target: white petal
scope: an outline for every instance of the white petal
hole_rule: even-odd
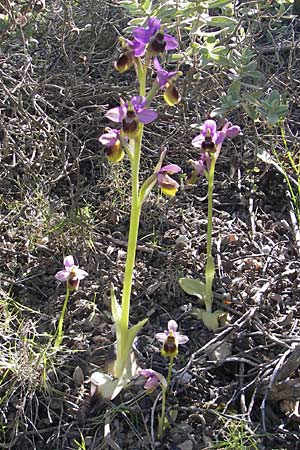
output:
[[[64,265],[66,269],[68,268],[72,268],[73,265],[74,267],[74,259],[72,255],[70,255],[64,258]]]
[[[189,338],[185,335],[180,335],[180,333],[177,337],[178,344],[184,344],[188,342],[189,340]]]
[[[88,273],[85,271],[81,269],[76,269],[76,275],[78,279],[79,280],[81,280],[84,279],[87,275],[88,277]]]
[[[175,320],[171,320],[169,321],[168,322],[168,330],[171,331],[176,332],[178,328],[178,325],[176,321]]]
[[[157,340],[161,341],[159,342],[164,342],[166,340],[167,336],[167,334],[165,333],[157,333],[155,336]]]

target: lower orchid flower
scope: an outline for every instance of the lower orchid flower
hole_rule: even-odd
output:
[[[124,152],[120,139],[120,130],[106,128],[107,133],[104,133],[104,134],[100,136],[99,141],[101,144],[107,147],[106,156],[111,163],[115,163],[120,162],[123,158],[125,153]]]
[[[157,177],[158,185],[160,186],[162,193],[163,193],[168,196],[173,197],[176,193],[178,191],[179,185],[176,181],[169,176],[170,175],[175,174],[181,172],[181,168],[178,165],[174,164],[170,164],[161,168],[158,172]]]
[[[157,333],[155,336],[159,341],[163,343],[162,347],[161,352],[163,356],[169,356],[173,358],[178,355],[178,345],[188,343],[189,339],[186,335],[182,335],[181,333],[177,331],[178,325],[175,320],[170,320],[168,323],[168,330],[166,330],[162,333]]]
[[[178,330],[178,323],[174,320],[170,320],[168,323],[168,329],[162,333],[158,333],[154,336],[163,344],[161,351],[162,356],[166,356],[170,358],[169,362],[168,373],[166,383],[166,387],[162,385],[162,411],[160,417],[158,418],[159,424],[158,434],[161,438],[167,425],[169,424],[165,420],[166,400],[167,390],[170,385],[172,370],[174,359],[178,353],[178,345],[187,343],[189,339],[186,335],[182,335]]]
[[[121,104],[121,106],[113,108],[106,113],[107,118],[114,122],[122,123],[122,129],[124,133],[128,138],[133,139],[137,137],[139,133],[139,123],[148,124],[155,120],[158,116],[157,112],[153,110],[146,108],[147,103],[147,99],[142,96],[134,96],[129,102]]]
[[[195,184],[199,177],[200,177],[204,175],[207,177],[209,168],[210,166],[210,157],[208,153],[206,152],[207,153],[203,153],[200,159],[195,161],[193,160],[189,160],[188,162],[193,165],[194,168],[191,173],[186,180],[187,184]]]
[[[175,81],[177,77],[181,75],[181,72],[175,71],[171,71],[169,72],[163,69],[160,64],[158,58],[154,58],[154,66],[156,70],[157,76],[157,82],[160,88],[164,89],[164,98],[166,102],[169,106],[173,106],[180,102],[181,98],[173,81]]]
[[[80,280],[84,279],[88,274],[87,272],[83,270],[78,268],[74,263],[74,259],[72,255],[70,255],[64,258],[64,269],[56,273],[55,278],[63,282],[67,283],[66,293],[65,298],[57,327],[56,336],[54,347],[55,349],[59,348],[62,342],[63,338],[63,326],[64,318],[69,298],[70,292],[78,289]]]
[[[67,281],[67,286],[70,291],[78,290],[80,280],[84,279],[88,274],[87,272],[83,270],[78,268],[78,266],[74,264],[74,259],[71,255],[64,258],[64,270],[62,270],[56,273],[55,278],[60,281],[63,282]]]
[[[151,369],[142,369],[140,372],[141,375],[147,378],[147,380],[145,384],[144,383],[144,388],[148,393],[152,393],[158,386],[163,386],[161,387],[167,388],[167,381],[163,375]]]

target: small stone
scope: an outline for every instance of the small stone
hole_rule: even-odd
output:
[[[176,240],[175,243],[177,249],[182,250],[188,247],[189,247],[189,241],[188,237],[184,235],[180,235]]]
[[[73,376],[73,380],[75,385],[77,386],[81,386],[84,382],[84,375],[82,370],[80,366],[77,366],[74,371]]]
[[[232,355],[232,344],[226,341],[223,341],[218,347],[211,351],[208,355],[211,361],[220,362],[220,361],[224,361],[227,357]]]
[[[178,448],[182,450],[193,450],[193,442],[190,440],[188,440],[178,445]]]

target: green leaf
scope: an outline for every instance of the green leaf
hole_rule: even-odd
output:
[[[150,14],[152,7],[152,0],[144,0],[141,5],[141,8],[144,10],[142,11],[149,12]]]
[[[207,279],[209,283],[213,283],[212,282],[214,278],[215,271],[215,267],[214,260],[212,256],[208,255],[205,269],[206,281]]]
[[[117,301],[116,298],[113,284],[111,284],[111,308],[113,317],[115,324],[118,324],[120,322],[121,318],[121,307]]]
[[[210,16],[207,20],[208,25],[212,27],[228,28],[232,28],[236,26],[237,22],[236,19],[231,18],[224,16]]]
[[[194,315],[200,320],[202,320],[204,324],[208,329],[213,331],[217,329],[220,325],[219,323],[219,319],[227,313],[221,310],[217,310],[212,313],[202,309],[195,308],[190,312]]]
[[[147,179],[145,181],[141,187],[140,189],[139,196],[139,202],[140,206],[141,206],[150,193],[152,189],[155,185],[157,181],[157,175],[162,166],[163,161],[166,153],[166,151],[163,151],[160,156],[160,158],[154,170],[154,173]]]
[[[201,279],[183,278],[179,278],[179,283],[181,287],[187,294],[199,297],[199,298],[204,299],[205,297],[206,290],[205,283],[200,280]]]

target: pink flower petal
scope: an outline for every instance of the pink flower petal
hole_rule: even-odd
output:
[[[161,333],[156,333],[155,336],[158,341],[163,342],[165,341],[168,335],[168,333],[164,333],[160,332]]]
[[[80,280],[84,279],[87,275],[88,277],[88,273],[85,271],[81,269],[76,269],[76,278],[77,276],[78,280]]]
[[[177,40],[172,36],[168,34],[164,33],[164,39],[166,43],[166,50],[170,50],[177,49],[179,45]]]
[[[227,137],[231,138],[235,137],[240,134],[241,134],[241,128],[238,126],[234,125],[227,129],[226,136]]]
[[[124,104],[123,106],[113,108],[106,113],[106,117],[112,121],[114,122],[118,122],[118,123],[122,122],[125,117],[127,113],[127,108]]]
[[[144,109],[137,114],[138,120],[144,124],[146,124],[150,123],[155,120],[158,116],[158,114],[156,111],[148,109]]]
[[[197,148],[202,148],[202,143],[204,142],[204,138],[202,134],[201,134],[197,136],[192,140],[192,145]]]
[[[139,373],[143,376],[148,377],[152,376],[154,373],[155,372],[151,369],[141,369]]]
[[[116,142],[118,138],[118,134],[116,130],[112,130],[100,136],[99,140],[102,145],[109,146],[113,146]]]
[[[137,95],[139,96],[133,96],[131,100],[131,102],[136,112],[138,112],[141,110],[143,110],[147,103],[147,99],[143,96]]]
[[[64,258],[64,265],[66,270],[70,269],[75,265],[74,263],[74,259],[72,255],[70,255]]]
[[[208,128],[210,130],[211,136],[213,139],[216,132],[217,126],[215,121],[211,119],[209,119],[205,121],[202,127],[202,132],[204,135],[205,136],[207,132]]]
[[[170,164],[161,168],[159,172],[162,173],[174,174],[177,173],[181,172],[182,169],[179,166],[175,164]]]
[[[171,320],[169,321],[168,322],[168,330],[171,331],[176,332],[178,328],[178,325],[176,321],[175,320]]]
[[[61,270],[63,271],[60,271],[55,274],[55,278],[60,281],[63,282],[67,281],[67,279],[68,279],[70,275],[70,271],[65,270]]]
[[[180,333],[177,337],[178,344],[184,344],[188,342],[189,340],[189,339],[186,335],[182,335]]]

